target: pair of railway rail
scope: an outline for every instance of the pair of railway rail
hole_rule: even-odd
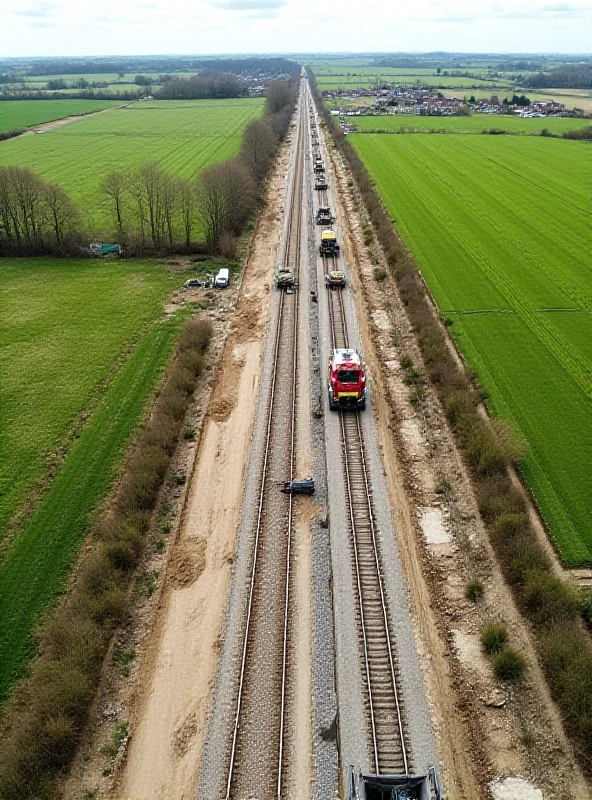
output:
[[[294,478],[296,451],[296,423],[298,367],[298,293],[281,292],[280,297],[267,414],[266,435],[255,526],[251,572],[225,799],[247,797],[282,797],[286,767],[286,731],[288,714],[291,559],[294,497],[277,492],[277,478]],[[383,583],[380,550],[361,422],[358,412],[339,411],[349,528],[357,605],[359,638],[371,748],[371,758],[376,774],[408,774],[410,766],[406,743],[403,709],[388,604]],[[298,278],[304,196],[304,159],[307,104],[301,99],[294,172],[289,208],[283,266]],[[342,288],[327,292],[333,348],[349,347]],[[275,610],[283,608],[282,620]],[[320,200],[327,203],[326,190]]]
[[[291,556],[294,498],[277,491],[277,476],[294,478],[296,451],[296,426],[298,359],[298,293],[282,291],[280,295],[267,414],[266,434],[258,500],[249,591],[226,791],[226,797],[253,797],[253,768],[267,752],[268,769],[260,769],[256,796],[281,797],[285,765],[286,708],[288,699]],[[301,116],[297,134],[295,169],[287,220],[287,239],[283,257],[283,267],[291,272],[297,281],[300,256],[304,175],[304,120]],[[281,626],[268,614],[270,609],[284,608]],[[260,714],[259,704],[265,703],[266,711]],[[248,738],[255,728],[258,735]],[[270,749],[277,755],[269,758]]]

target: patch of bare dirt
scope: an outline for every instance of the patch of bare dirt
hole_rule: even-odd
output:
[[[373,397],[377,411],[379,436],[404,569],[410,587],[416,636],[435,727],[444,780],[451,799],[488,797],[488,782],[497,776],[526,778],[548,798],[587,798],[592,794],[575,761],[536,658],[528,627],[524,622],[505,583],[479,515],[471,484],[437,398],[429,386],[418,408],[410,402],[411,390],[404,384],[400,358],[410,355],[416,370],[423,371],[421,355],[392,278],[377,283],[373,276],[376,263],[387,266],[376,242],[366,247],[362,230],[363,215],[359,197],[347,186],[348,170],[334,149],[331,157],[340,189],[340,197],[350,228],[346,246],[349,263],[355,265],[352,288],[357,306],[366,360],[370,367]],[[527,677],[519,687],[507,688],[495,681],[490,663],[481,650],[479,636],[486,620],[501,619],[508,625],[511,642],[528,657]],[[465,598],[467,582],[478,577],[485,587],[484,599],[476,605]]]
[[[220,374],[214,392],[208,413],[211,418],[218,422],[224,422],[228,419],[236,405],[237,400],[236,383],[236,378],[241,372],[244,366],[244,358],[240,357],[241,345],[237,344],[233,352],[227,360],[226,367]],[[231,336],[233,341],[236,341],[235,336],[236,330],[233,325],[231,328]]]
[[[176,588],[180,588],[188,586],[194,583],[200,576],[205,568],[206,560],[206,548],[207,542],[204,540],[198,540],[192,547],[188,547],[186,542],[180,541],[175,545],[169,559],[169,564],[168,568],[171,578],[171,585]]]

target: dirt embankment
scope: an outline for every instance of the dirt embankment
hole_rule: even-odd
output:
[[[269,299],[280,236],[289,154],[287,141],[271,181],[267,201],[252,242],[236,306],[227,325],[229,307],[217,310],[227,341],[219,343],[222,350],[198,445],[186,466],[189,482],[186,493],[178,492],[182,513],[155,580],[154,601],[139,611],[129,627],[134,632],[125,639],[138,651],[129,679],[108,675],[95,712],[91,733],[66,786],[65,797],[78,798],[98,789],[102,796],[138,798],[186,798],[195,796],[211,688],[216,675],[223,619],[229,589],[236,531],[240,517],[244,475],[258,390],[260,367],[270,307]],[[116,757],[108,752],[119,725],[126,738]]]
[[[450,798],[474,798],[487,796],[486,784],[496,776],[520,776],[543,790],[545,798],[587,798],[592,794],[575,761],[537,660],[530,634],[505,583],[480,518],[470,482],[437,398],[428,385],[419,404],[411,404],[413,388],[405,385],[401,357],[410,356],[417,371],[423,372],[421,355],[393,280],[376,281],[373,273],[377,263],[387,268],[377,243],[364,244],[364,216],[359,198],[347,184],[349,174],[339,155],[333,149],[332,162],[337,176],[339,195],[351,227],[346,245],[349,263],[356,265],[353,288],[368,364],[392,508],[405,571],[411,590],[416,634],[438,740],[440,760]],[[511,642],[528,657],[527,676],[520,686],[512,688],[498,684],[480,647],[479,633],[489,619],[502,619],[508,626]],[[482,601],[476,605],[465,598],[467,582],[475,577],[481,580],[485,591]]]

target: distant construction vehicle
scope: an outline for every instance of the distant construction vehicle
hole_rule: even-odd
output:
[[[364,409],[366,405],[367,391],[365,371],[359,351],[350,348],[334,349],[329,363],[328,386],[329,405],[332,410],[342,408],[355,408]]]
[[[118,255],[123,255],[123,249],[119,244],[105,243],[91,243],[88,249],[89,253],[94,256],[104,256],[113,254]]]
[[[293,272],[289,270],[285,269],[279,269],[276,274],[276,278],[275,283],[277,288],[291,291],[295,286],[295,280]]]
[[[318,174],[315,178],[315,190],[326,190],[328,187],[328,183],[325,174]]]
[[[315,159],[314,168],[314,173],[317,174],[321,174],[325,172],[325,168],[322,160],[319,156]]]
[[[335,218],[334,217],[331,210],[329,206],[322,206],[317,210],[316,219],[316,224],[318,225],[331,226]]]
[[[337,237],[335,231],[331,229],[324,229],[321,234],[321,241],[319,249],[319,253],[323,258],[329,256],[334,258],[338,257],[341,248],[337,242]]]
[[[334,269],[329,271],[325,276],[325,284],[327,288],[344,288],[346,284],[344,271],[338,269]]]

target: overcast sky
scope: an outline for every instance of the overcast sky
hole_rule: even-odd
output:
[[[0,0],[0,56],[55,56],[176,53],[183,54],[373,51],[428,51],[589,53],[592,42],[592,0],[499,0],[323,0],[134,0]]]

